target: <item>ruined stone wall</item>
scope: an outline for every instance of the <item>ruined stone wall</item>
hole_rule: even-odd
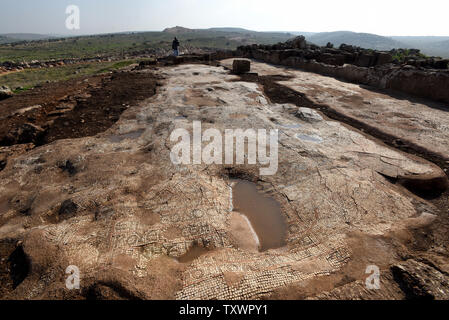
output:
[[[272,51],[260,49],[256,46],[239,48],[238,53],[243,56],[274,64],[297,68],[307,71],[338,78],[354,83],[368,85],[383,89],[390,89],[433,100],[449,103],[449,72],[445,70],[429,70],[420,69],[407,65],[403,66],[388,64],[375,67],[361,67],[351,64],[342,64],[337,61],[325,63],[297,56],[295,50],[276,50]]]

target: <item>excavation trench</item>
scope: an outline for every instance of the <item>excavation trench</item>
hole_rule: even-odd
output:
[[[331,119],[342,123],[356,129],[360,130],[367,136],[372,137],[381,141],[390,147],[412,155],[420,157],[437,165],[446,173],[446,176],[436,177],[399,177],[390,181],[400,184],[411,192],[431,202],[441,210],[441,212],[446,212],[449,202],[449,184],[448,180],[449,168],[449,160],[441,155],[418,145],[410,141],[408,141],[382,131],[363,122],[343,114],[324,104],[317,104],[308,99],[305,94],[294,90],[276,82],[288,79],[289,77],[277,75],[267,76],[259,76],[256,74],[243,74],[238,81],[242,81],[253,82],[261,84],[267,97],[274,103],[284,104],[288,103],[293,104],[299,107],[306,107],[320,111],[326,116]]]
[[[256,184],[245,180],[236,180],[231,180],[232,186],[232,202],[234,211],[244,215],[250,227],[252,234],[255,239],[260,251],[279,248],[285,246],[286,228],[286,224],[281,212],[281,205],[274,199],[264,195],[258,190]]]

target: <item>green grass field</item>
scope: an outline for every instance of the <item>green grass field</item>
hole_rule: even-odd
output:
[[[142,32],[140,33],[129,33],[86,36],[56,39],[22,42],[7,44],[0,44],[0,61],[29,62],[33,60],[48,61],[52,59],[77,58],[91,58],[99,55],[118,56],[148,49],[162,48],[170,50],[174,34],[167,32]],[[99,74],[124,67],[139,61],[133,60],[125,60],[116,62],[94,62],[43,69],[27,69],[23,71],[0,75],[0,85],[6,85],[17,93],[48,81],[60,81],[85,76]],[[293,36],[286,33],[278,33],[243,31],[192,30],[188,32],[175,34],[181,43],[181,48],[224,49],[235,49],[239,46],[254,43],[271,44],[288,40]]]
[[[0,85],[5,85],[11,88],[16,93],[22,92],[42,83],[49,81],[62,81],[80,77],[100,74],[123,68],[137,62],[136,60],[124,60],[126,61],[110,62],[96,62],[62,66],[58,67],[41,69],[29,69],[19,72],[2,75],[0,75]],[[21,87],[21,90],[16,88]]]
[[[163,48],[170,50],[174,35],[166,32],[143,32],[142,33],[116,34],[88,36],[27,42],[28,43],[4,44],[0,44],[0,62],[9,61],[13,61],[17,62],[37,60],[47,61],[53,59],[76,58],[93,57],[99,55],[115,55],[148,49]],[[181,43],[181,47],[209,48],[214,49],[235,49],[240,45],[244,45],[254,43],[267,44],[286,41],[293,36],[283,33],[268,33],[250,32],[246,33],[205,30],[197,30],[194,32],[190,32],[176,35]]]

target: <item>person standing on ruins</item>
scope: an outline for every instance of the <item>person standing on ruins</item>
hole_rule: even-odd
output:
[[[172,44],[173,54],[175,57],[179,55],[179,53],[178,49],[180,45],[180,44],[177,38],[175,37]]]

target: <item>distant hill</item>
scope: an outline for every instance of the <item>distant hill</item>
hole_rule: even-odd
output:
[[[48,35],[37,34],[27,33],[10,33],[6,34],[0,34],[0,43],[10,43],[24,41],[28,41],[41,40],[53,38],[52,36]]]
[[[122,55],[128,52],[150,51],[155,50],[159,52],[170,51],[174,35],[178,38],[183,52],[193,52],[198,49],[205,50],[225,49],[232,50],[242,45],[259,44],[273,44],[286,41],[294,37],[294,34],[278,32],[259,32],[236,28],[197,29],[193,29],[177,26],[172,28],[168,28],[161,32],[131,32],[70,37],[49,38],[48,41],[18,42],[14,46],[4,45],[0,42],[0,61],[24,61],[39,60],[46,61],[52,59],[92,57],[99,55]],[[10,39],[5,37],[4,42]]]
[[[373,34],[350,32],[346,31],[319,33],[303,32],[260,32],[239,28],[231,28],[223,27],[207,29],[191,29],[180,26],[168,28],[161,32],[129,32],[71,37],[50,35],[17,33],[13,34],[0,34],[0,61],[15,61],[48,60],[52,59],[90,57],[98,55],[122,55],[127,52],[133,52],[150,50],[171,50],[171,45],[174,35],[181,41],[181,49],[191,53],[197,49],[209,50],[218,49],[227,49],[232,50],[242,45],[261,44],[273,44],[287,41],[300,34],[304,35],[308,41],[320,45],[325,45],[330,42],[337,46],[343,43],[380,50],[389,50],[393,48],[418,48],[425,54],[445,57],[449,57],[449,37],[385,37]],[[15,42],[14,46],[7,44]]]
[[[312,36],[318,33],[314,32],[303,32],[293,31],[289,31],[291,32],[287,32],[295,36],[297,36],[301,35],[307,38]]]
[[[398,41],[391,38],[367,33],[357,33],[349,31],[338,31],[336,32],[329,32],[317,33],[310,36],[306,36],[306,39],[310,42],[323,46],[329,42],[335,45],[335,46],[339,46],[344,43],[346,44],[353,45],[365,48],[380,50],[390,50],[396,48],[402,48],[406,47],[404,43]]]
[[[244,33],[251,32],[255,32],[250,30],[241,28],[233,28],[229,27],[229,28],[224,27],[222,28],[210,28],[206,30],[214,31],[229,32]]]
[[[175,26],[177,27],[167,28],[163,30],[164,33],[179,34],[192,33],[196,31],[197,30],[182,27],[180,26]]]
[[[243,35],[246,37],[254,36],[261,37],[265,38],[266,36],[279,37],[279,41],[285,41],[284,39],[293,37],[295,35],[293,33],[285,32],[262,32],[245,29],[241,28],[223,27],[219,28],[199,29],[191,29],[179,26],[163,29],[163,33],[178,34],[184,35],[195,34],[200,34],[211,37],[216,36],[222,36],[230,38],[237,36],[239,37]]]
[[[18,39],[14,39],[6,37],[7,36],[0,35],[0,44],[3,44],[15,42],[19,41]]]
[[[225,49],[233,49],[240,45],[245,45],[257,43],[258,44],[272,44],[280,42],[284,42],[294,37],[293,33],[283,32],[261,32],[249,30],[241,28],[229,28],[225,27],[205,29],[191,29],[179,26],[171,28],[167,28],[163,30],[162,34],[167,34],[176,35],[180,41],[192,41],[195,39],[214,44],[211,47]]]
[[[445,40],[445,41],[436,42],[428,45],[425,47],[421,47],[423,48],[417,47],[422,50],[420,51],[427,52],[429,53],[427,54],[439,56],[446,58],[449,58],[449,40]]]
[[[449,36],[443,37],[445,36],[394,36],[390,38],[400,41],[410,47],[420,49],[424,53],[428,55],[446,57],[444,58],[449,58]]]
[[[26,33],[10,33],[8,34],[0,34],[0,44],[16,43],[26,41],[44,40],[54,38],[53,36],[47,35],[38,34]]]
[[[445,58],[449,58],[449,37],[419,36],[396,36],[386,37],[374,34],[364,33],[357,33],[349,31],[339,31],[335,32],[327,32],[311,34],[302,33],[309,42],[324,46],[329,42],[333,44],[337,47],[343,43],[371,49],[382,50],[389,50],[397,48],[413,48],[420,49],[422,53],[431,56],[440,56]]]
[[[444,41],[449,40],[449,36],[391,36],[392,39],[408,44],[416,44],[420,45],[425,44],[435,43]]]

